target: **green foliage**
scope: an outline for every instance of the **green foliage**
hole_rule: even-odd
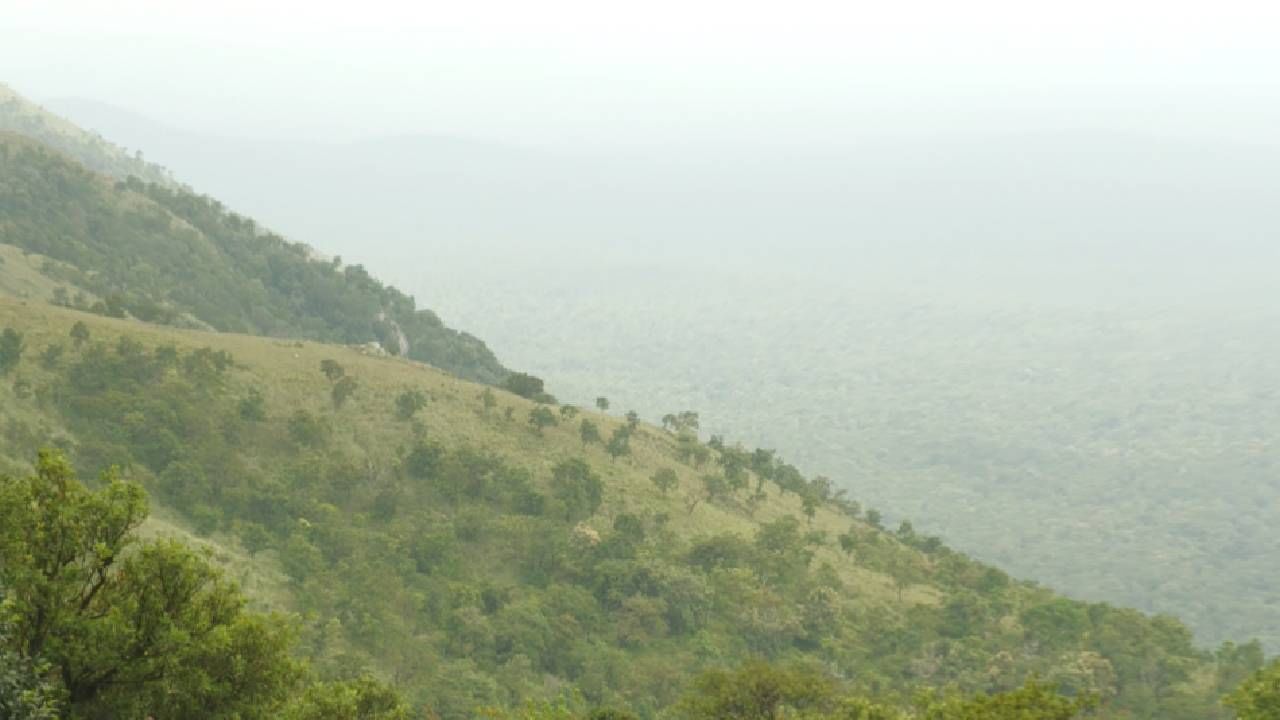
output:
[[[57,720],[61,715],[57,689],[49,677],[49,669],[21,656],[12,650],[8,627],[0,623],[0,717],[9,720]],[[0,595],[0,611],[6,607]]]
[[[59,343],[52,343],[40,354],[40,363],[41,367],[47,370],[55,370],[60,363],[65,352],[65,347]]]
[[[512,373],[502,383],[503,388],[521,397],[532,400],[540,398],[544,393],[544,382],[541,378],[525,373]]]
[[[258,563],[277,563],[287,576],[277,590],[304,619],[299,652],[328,678],[355,678],[365,664],[397,679],[419,706],[446,719],[470,717],[477,706],[540,703],[564,687],[582,693],[575,717],[591,706],[621,707],[647,718],[672,714],[678,690],[702,669],[735,664],[752,655],[783,664],[798,658],[826,667],[853,668],[867,708],[912,694],[917,688],[953,686],[966,692],[1015,689],[1032,673],[1050,679],[1056,689],[1106,697],[1108,717],[1171,720],[1221,720],[1216,698],[1256,668],[1243,649],[1206,656],[1177,623],[1104,606],[1061,601],[913,533],[883,533],[847,514],[848,506],[772,454],[708,446],[710,474],[738,473],[745,486],[686,512],[687,497],[655,492],[652,476],[678,461],[679,438],[645,431],[630,463],[607,463],[603,449],[556,432],[534,443],[519,424],[489,421],[475,411],[480,389],[398,362],[345,356],[346,375],[361,377],[360,393],[389,400],[407,389],[431,392],[437,412],[405,424],[376,413],[315,414],[315,394],[332,386],[320,373],[289,374],[300,352],[314,369],[329,349],[283,347],[250,338],[215,338],[208,349],[165,343],[190,337],[153,330],[121,341],[114,323],[91,323],[99,341],[48,371],[32,368],[40,410],[71,435],[77,464],[89,471],[118,463],[143,482],[189,526],[234,536]],[[315,446],[295,441],[289,425],[298,409],[329,426]],[[252,421],[239,408],[257,387],[269,392],[274,413]],[[857,538],[855,553],[842,552],[839,534]],[[6,422],[0,438],[32,435]],[[607,425],[634,439],[623,423],[579,417]],[[512,397],[502,404],[525,411],[533,406]],[[764,473],[765,499],[750,492]],[[846,700],[841,696],[821,712],[838,712]],[[816,511],[812,521],[802,514],[806,499]],[[215,348],[235,347],[234,359]]]
[[[610,402],[605,396],[600,396],[595,399],[595,404],[598,410],[602,412],[607,412],[610,406]]]
[[[952,692],[942,695],[926,691],[909,708],[899,708],[843,691],[838,684],[817,668],[780,666],[753,660],[734,670],[715,669],[704,672],[691,684],[680,704],[682,715],[689,720],[771,720],[792,717],[814,720],[1074,720],[1096,706],[1095,698],[1071,698],[1058,694],[1049,685],[1032,680],[1021,687],[1005,692],[969,695]]]
[[[72,327],[69,334],[73,341],[77,349],[90,339],[90,332],[87,325],[82,321],[77,321]]]
[[[696,679],[680,704],[682,712],[690,720],[773,720],[793,714],[820,711],[832,703],[835,691],[833,684],[820,673],[810,668],[780,667],[758,661],[748,663],[733,671],[709,670]]]
[[[631,450],[630,444],[631,432],[630,426],[625,425],[617,427],[611,435],[609,440],[606,444],[606,452],[614,459],[630,454]]]
[[[1225,703],[1235,711],[1239,720],[1275,720],[1280,717],[1280,660],[1258,671],[1246,680],[1225,699]]]
[[[663,428],[677,435],[690,434],[696,435],[700,426],[699,413],[687,410],[676,413],[669,413],[663,416],[662,421]]]
[[[425,394],[418,390],[414,389],[410,389],[402,392],[397,396],[395,401],[396,415],[400,420],[406,421],[411,419],[415,416],[417,412],[426,407],[427,401]]]
[[[20,360],[24,347],[23,335],[12,328],[5,328],[0,334],[0,376],[7,374],[17,366]]]
[[[531,409],[529,414],[528,421],[529,425],[540,435],[544,428],[554,426],[558,424],[558,420],[555,414],[547,407],[543,405],[538,405]]]
[[[321,371],[330,382],[336,382],[345,376],[345,368],[339,363],[332,359],[327,358],[321,361],[320,367]]]
[[[583,446],[601,442],[601,436],[598,425],[587,418],[583,418],[579,426],[579,434]]]
[[[336,381],[331,390],[331,397],[335,410],[341,408],[351,396],[355,393],[358,388],[358,383],[353,377],[345,376]]]
[[[327,434],[327,426],[323,419],[305,410],[298,409],[288,419],[288,432],[293,441],[303,446],[314,448],[320,447],[323,443]]]
[[[409,720],[412,716],[408,707],[396,692],[376,679],[368,676],[362,676],[353,680],[312,684],[288,704],[278,716],[283,720]]]
[[[603,499],[604,486],[600,477],[592,471],[589,465],[581,459],[571,459],[557,464],[552,472],[551,487],[553,496],[564,505],[567,520],[574,521],[591,516],[598,510]]]
[[[1024,272],[1000,259],[1017,292],[990,286],[956,289],[956,273],[942,272],[928,291],[899,293],[873,277],[837,288],[760,275],[747,283],[721,283],[714,292],[638,312],[623,292],[600,293],[593,303],[574,303],[550,291],[533,304],[540,318],[573,317],[576,329],[546,343],[530,327],[531,315],[475,311],[488,333],[504,335],[568,391],[585,398],[607,375],[616,404],[630,403],[647,418],[690,405],[731,434],[768,440],[804,468],[826,471],[858,500],[898,520],[908,516],[921,532],[945,529],[943,537],[1019,577],[1116,605],[1173,613],[1187,623],[1206,646],[1258,636],[1270,653],[1280,653],[1280,606],[1263,598],[1280,596],[1272,549],[1280,542],[1280,524],[1273,521],[1280,488],[1275,482],[1280,432],[1280,362],[1280,338],[1275,320],[1280,294],[1259,294],[1249,303],[1239,292],[1217,305],[1183,302],[1184,284],[1170,278],[1161,301],[1125,303],[1031,286]],[[499,308],[510,304],[512,295],[486,293],[470,299]],[[666,328],[664,343],[634,342],[653,326]],[[841,323],[819,322],[830,313],[841,315]]]
[[[661,493],[665,495],[678,485],[678,478],[674,470],[670,468],[661,468],[651,476],[651,480]]]
[[[264,396],[259,389],[253,388],[240,400],[238,407],[238,414],[241,419],[252,422],[259,422],[266,419],[266,402]]]
[[[1069,698],[1059,695],[1048,685],[1031,680],[1023,687],[1007,692],[969,697],[953,696],[940,701],[924,701],[924,707],[917,713],[922,720],[1073,720],[1096,705],[1095,698]]]
[[[140,487],[105,474],[100,491],[90,492],[77,481],[67,461],[43,451],[31,478],[0,478],[0,585],[7,589],[3,609],[14,621],[6,649],[22,658],[41,658],[53,667],[73,717],[189,717],[266,718],[299,675],[287,652],[290,634],[277,622],[244,613],[244,599],[207,561],[173,541],[139,542],[133,534],[148,512],[145,496]]]

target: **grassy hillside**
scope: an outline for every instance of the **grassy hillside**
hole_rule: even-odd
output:
[[[851,262],[837,283],[814,273],[661,272],[635,266],[598,276],[548,276],[537,286],[479,269],[432,299],[511,361],[546,377],[561,397],[579,399],[603,394],[654,419],[676,407],[700,409],[706,428],[776,449],[892,517],[903,517],[1015,575],[1039,580],[1074,596],[1178,615],[1207,643],[1257,636],[1271,649],[1280,649],[1280,578],[1274,571],[1280,528],[1274,520],[1280,500],[1280,304],[1274,291],[1276,263],[1260,256],[1249,274],[1203,262],[1177,271],[1158,263],[1113,285],[1092,274],[1067,271],[1054,283],[1032,269],[985,256],[971,267],[877,273]],[[473,293],[476,280],[495,292]]]
[[[275,336],[295,336],[349,344],[380,343],[384,348],[482,382],[499,383],[510,374],[479,339],[446,327],[432,311],[417,308],[414,299],[372,278],[362,267],[315,259],[310,249],[258,228],[253,221],[230,212],[214,200],[183,190],[137,180],[112,181],[23,136],[0,133],[0,242],[55,260],[41,266],[42,272],[64,286],[54,301],[118,317],[128,316],[151,322]]]
[[[1256,646],[1200,652],[1177,620],[1066,600],[981,565],[906,527],[884,532],[855,505],[784,463],[727,446],[720,451],[641,423],[627,434],[624,418],[537,405],[403,358],[373,357],[347,347],[155,326],[27,301],[2,299],[0,325],[22,334],[23,353],[0,385],[0,451],[16,469],[38,444],[53,442],[68,450],[84,474],[115,463],[144,484],[180,525],[214,541],[266,602],[297,612],[305,626],[304,650],[323,671],[339,677],[371,664],[418,702],[445,717],[465,717],[479,705],[510,705],[576,690],[594,704],[626,705],[647,716],[663,712],[694,672],[754,657],[813,660],[867,693],[890,698],[924,685],[1007,690],[1036,673],[1068,693],[1097,692],[1105,699],[1105,717],[1225,718],[1215,699],[1262,660]],[[629,452],[610,454],[605,445],[621,431]],[[583,442],[581,421],[595,424],[603,440]],[[674,472],[674,486],[664,490],[652,478],[664,469]],[[531,420],[542,410],[558,421],[539,429]]]

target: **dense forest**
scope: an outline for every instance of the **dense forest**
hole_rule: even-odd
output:
[[[445,328],[434,315],[356,267],[321,260],[209,200],[172,185],[102,177],[25,137],[0,137],[0,594],[0,717],[409,718],[796,718],[859,720],[1271,719],[1280,700],[1280,670],[1254,641],[1202,647],[1175,617],[1074,600],[975,560],[904,520],[894,522],[773,451],[705,432],[699,412],[667,407],[659,427],[599,396],[590,408],[557,403],[537,376],[507,372],[478,340]]]

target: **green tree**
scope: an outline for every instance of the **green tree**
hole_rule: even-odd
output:
[[[57,720],[61,715],[57,689],[49,677],[49,668],[20,656],[10,649],[10,632],[7,625],[0,625],[0,717],[9,720]],[[3,598],[0,594],[0,609],[4,608]]]
[[[838,536],[838,541],[841,548],[846,554],[852,554],[856,548],[858,536],[852,527],[849,531]]]
[[[923,720],[1073,720],[1097,705],[1094,697],[1067,698],[1057,694],[1049,685],[1032,680],[1022,687],[1008,692],[987,695],[981,694],[968,697],[956,695],[940,700],[926,697],[918,703],[921,707],[918,716]],[[1260,716],[1272,718],[1276,716]]]
[[[579,426],[580,437],[584,446],[593,443],[597,443],[601,441],[601,437],[598,426],[593,422],[587,418],[583,418]]]
[[[480,395],[483,410],[486,415],[495,407],[497,406],[497,399],[495,394],[490,387],[486,387]]]
[[[53,370],[57,368],[60,363],[65,351],[65,347],[60,343],[52,343],[40,354],[40,363],[43,368],[47,370]]]
[[[620,426],[614,430],[606,446],[606,450],[611,457],[616,460],[619,457],[630,454],[630,440],[631,434],[628,426]]]
[[[0,375],[7,374],[16,367],[20,360],[24,348],[23,335],[12,328],[6,328],[0,335]]]
[[[565,507],[568,520],[572,521],[591,516],[597,511],[603,500],[603,482],[584,460],[576,458],[560,462],[552,469],[551,492]]]
[[[699,413],[687,410],[676,413],[669,413],[663,416],[662,421],[663,428],[671,432],[678,435],[690,433],[695,435],[700,426]]]
[[[527,399],[535,399],[544,394],[544,382],[541,378],[525,373],[517,372],[510,375],[504,380],[502,388]]]
[[[577,416],[579,411],[577,407],[569,404],[565,404],[560,407],[559,412],[562,419],[571,420]]]
[[[297,444],[310,447],[318,447],[323,443],[327,429],[322,419],[305,410],[299,409],[292,414],[288,421],[288,429],[290,436]]]
[[[530,411],[528,421],[529,424],[537,434],[541,435],[544,428],[557,425],[558,421],[555,414],[547,407],[543,405],[538,405]]]
[[[819,712],[830,707],[835,701],[834,685],[822,674],[807,668],[783,668],[759,661],[752,661],[735,670],[708,670],[697,677],[680,703],[680,708],[690,720],[775,720],[796,713]]]
[[[335,383],[331,390],[331,397],[335,410],[341,408],[351,396],[355,393],[358,388],[358,382],[352,376],[344,376]]]
[[[874,527],[878,528],[882,528],[882,515],[877,509],[868,509],[865,516],[867,522]]]
[[[244,597],[209,562],[173,540],[140,542],[134,533],[148,513],[143,489],[105,473],[99,490],[92,493],[76,480],[65,458],[50,452],[40,452],[34,475],[26,478],[0,478],[0,587],[7,589],[3,606],[13,621],[7,650],[24,659],[40,658],[50,664],[73,717],[240,718],[271,718],[301,673],[289,656],[290,633],[281,620],[246,614]]]
[[[608,397],[600,396],[596,398],[595,403],[596,407],[602,412],[607,412],[610,406],[610,401],[606,398]]]
[[[629,430],[634,431],[638,428],[640,422],[640,418],[637,412],[633,410],[629,410],[625,415],[625,419]]]
[[[336,361],[332,359],[323,359],[320,364],[320,368],[322,372],[330,382],[335,382],[344,377],[345,373],[344,367]]]
[[[238,408],[238,413],[242,420],[252,422],[259,422],[266,419],[266,411],[265,398],[259,389],[253,388],[239,401]]]
[[[427,403],[427,399],[423,392],[416,389],[410,389],[404,391],[397,396],[395,403],[397,417],[401,420],[407,421],[413,418],[416,413],[425,407]]]
[[[293,699],[280,715],[281,720],[409,720],[412,716],[409,708],[394,690],[372,677],[366,675],[351,680],[313,684]]]
[[[90,337],[90,332],[88,326],[82,321],[77,321],[72,327],[69,334],[72,339],[74,344],[77,349],[87,341]]]
[[[1235,711],[1239,720],[1275,720],[1280,717],[1280,661],[1275,661],[1248,678],[1236,689],[1224,699],[1224,703]]]
[[[654,473],[650,479],[664,496],[672,489],[678,485],[678,478],[674,470],[670,468],[662,468]]]
[[[730,486],[723,475],[716,473],[706,473],[701,477],[706,499],[709,501],[717,501],[722,500],[728,496],[730,492]]]
[[[805,494],[802,498],[802,511],[811,525],[815,518],[818,505],[818,500],[811,495]]]

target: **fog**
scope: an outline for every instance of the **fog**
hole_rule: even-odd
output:
[[[285,2],[247,23],[248,4],[193,10],[137,1],[105,12],[92,4],[45,3],[8,14],[0,31],[0,64],[12,85],[59,113],[170,168],[177,178],[317,250],[367,267],[490,344],[507,364],[539,374],[563,401],[585,403],[602,394],[650,419],[688,407],[702,412],[706,430],[773,448],[853,490],[853,495],[981,557],[1079,595],[1181,613],[1208,639],[1257,635],[1280,643],[1280,594],[1259,556],[1240,547],[1277,547],[1257,502],[1205,503],[1217,491],[1275,501],[1276,421],[1280,248],[1280,11],[1248,3],[1079,3],[1055,9],[992,1],[977,4],[648,3],[623,13],[590,2],[534,11],[517,4],[409,11],[378,2],[340,11]],[[1263,586],[1245,609],[1197,594],[1200,585],[1242,581]],[[1264,443],[1246,462],[1238,447]]]

